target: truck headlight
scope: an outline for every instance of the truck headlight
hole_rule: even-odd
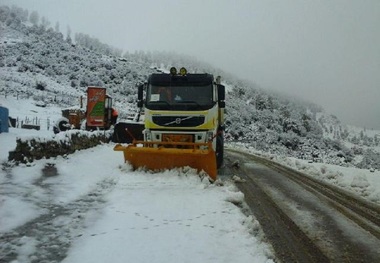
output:
[[[208,132],[207,135],[207,141],[212,141],[214,139],[214,135],[213,132]]]
[[[151,141],[152,139],[152,135],[150,131],[145,131],[145,137],[146,141]]]

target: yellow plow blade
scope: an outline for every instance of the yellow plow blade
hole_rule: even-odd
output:
[[[203,170],[205,172],[210,176],[212,180],[216,180],[217,176],[217,167],[215,153],[210,143],[197,143],[153,142],[147,142],[137,141],[130,145],[124,146],[118,143],[114,148],[115,151],[123,151],[125,162],[129,162],[133,167],[135,169],[142,167],[152,170],[169,169],[187,166],[194,168],[199,172]],[[208,146],[208,149],[200,149],[200,146]],[[143,144],[145,147],[138,147],[137,144]],[[154,145],[158,145],[158,147],[151,147]]]

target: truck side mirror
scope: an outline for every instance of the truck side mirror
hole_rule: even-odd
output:
[[[105,101],[105,108],[107,109],[112,108],[113,104],[112,106],[112,98],[108,96],[106,96]]]
[[[218,94],[218,103],[220,108],[225,108],[225,86],[220,84],[217,84]]]
[[[140,108],[144,107],[143,106],[143,96],[144,86],[146,85],[142,84],[138,86],[138,95],[137,106]]]
[[[218,92],[218,100],[220,101],[224,101],[225,99],[225,86],[220,84],[217,84]]]

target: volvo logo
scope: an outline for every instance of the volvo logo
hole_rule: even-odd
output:
[[[185,121],[193,118],[196,116],[189,116],[185,117],[182,117],[184,118],[178,117],[173,120],[173,121],[163,124],[163,126],[167,126],[175,124],[177,125],[181,124],[182,121]]]

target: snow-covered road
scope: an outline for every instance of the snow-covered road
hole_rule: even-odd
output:
[[[272,244],[278,258],[282,262],[364,262],[375,262],[380,262],[380,255],[379,251],[380,243],[380,207],[338,187],[323,182],[305,174],[297,172],[293,169],[289,169],[267,159],[261,158],[236,151],[227,151],[227,158],[240,161],[240,173],[245,183],[237,184],[238,188],[245,194],[245,200],[261,224],[268,239]]]
[[[243,203],[243,196],[232,184],[227,182],[222,186],[210,184],[208,180],[199,178],[193,169],[172,170],[154,174],[142,171],[132,171],[130,166],[125,164],[121,153],[112,151],[113,145],[104,144],[92,149],[79,151],[71,155],[55,159],[35,161],[31,166],[4,167],[0,172],[0,261],[9,262],[176,262],[272,262],[273,255],[269,246],[264,242],[258,222],[253,218],[244,214],[235,203]],[[8,137],[14,136],[18,129],[11,129]]]

